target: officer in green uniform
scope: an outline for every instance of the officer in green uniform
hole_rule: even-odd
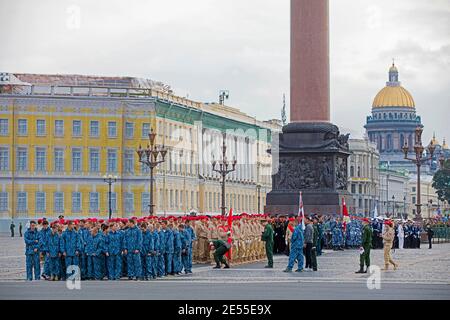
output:
[[[213,254],[216,265],[213,269],[220,269],[221,267],[221,263],[225,264],[225,268],[231,268],[224,257],[225,254],[230,250],[231,246],[230,244],[224,241],[219,239],[220,240],[214,240],[210,242],[210,246],[213,251],[214,249],[214,254]]]
[[[263,233],[261,237],[261,240],[265,242],[265,248],[268,261],[268,264],[264,267],[267,268],[273,268],[273,255],[274,237],[274,233],[273,228],[269,220],[265,220],[264,222],[265,228]]]
[[[370,251],[372,244],[372,230],[370,226],[370,222],[368,218],[365,218],[361,221],[363,221],[363,225],[364,225],[362,233],[362,237],[360,259],[360,269],[355,273],[367,273],[367,271],[370,265]],[[366,269],[364,272],[364,264],[366,264]]]

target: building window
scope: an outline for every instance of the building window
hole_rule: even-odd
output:
[[[130,192],[126,192],[128,193],[125,193],[125,211],[126,213],[130,213],[134,212],[134,194]]]
[[[64,211],[64,193],[62,192],[55,192],[54,195],[54,207],[55,213],[63,213]]]
[[[113,212],[117,212],[117,193],[115,192],[111,192],[111,209]]]
[[[8,193],[6,192],[0,192],[0,212],[7,212],[8,210]]]
[[[145,213],[149,212],[150,198],[150,193],[142,193],[141,210],[142,215],[144,213]],[[162,195],[161,198],[162,200]]]
[[[99,193],[97,192],[90,192],[89,195],[89,212],[91,213],[95,213],[99,212]]]
[[[351,166],[350,169],[350,177],[354,177],[354,166]]]
[[[150,132],[150,123],[143,123],[142,126],[142,138],[148,138],[148,136]]]
[[[72,131],[72,135],[75,137],[81,137],[82,135],[82,124],[81,120],[73,120]]]
[[[27,120],[25,119],[19,119],[18,122],[18,135],[27,135]]]
[[[135,151],[127,150],[124,155],[124,167],[126,173],[134,173],[134,152]]]
[[[64,172],[64,150],[61,148],[55,148],[54,153],[54,168],[55,172]]]
[[[412,204],[415,204],[416,202],[416,197],[412,197]]]
[[[36,206],[36,213],[45,213],[46,209],[45,197],[45,193],[43,192],[36,192],[36,198],[35,202]]]
[[[141,173],[149,173],[150,171],[150,169],[146,164],[142,163],[141,164]]]
[[[108,122],[108,137],[117,137],[117,125],[115,121],[112,121]]]
[[[90,149],[89,154],[89,168],[90,172],[95,173],[99,172],[100,159],[99,158],[99,150],[97,149]]]
[[[358,188],[358,193],[360,194],[364,193],[362,192],[363,190],[362,185],[359,185]]]
[[[72,172],[81,172],[82,170],[82,161],[81,157],[82,157],[80,148],[73,148],[72,151]]]
[[[21,213],[25,213],[27,210],[27,193],[25,192],[18,192],[17,195],[17,211]]]
[[[110,172],[116,172],[117,170],[117,151],[114,149],[109,149],[107,153],[108,158],[107,161],[107,171]]]
[[[5,136],[9,134],[9,126],[8,119],[0,119],[0,135]]]
[[[126,122],[125,127],[125,137],[128,139],[132,139],[134,135],[134,123],[128,122]]]
[[[357,172],[357,176],[360,177],[361,177],[361,169],[358,165]]]
[[[416,187],[412,187],[412,192],[416,192]]]
[[[8,171],[9,169],[9,148],[7,147],[0,147],[0,171]]]
[[[46,134],[46,121],[42,119],[38,119],[36,122],[36,135],[39,136],[45,136]]]
[[[60,137],[62,137],[64,134],[64,121],[62,120],[55,120],[55,136]]]
[[[72,213],[81,213],[82,208],[82,204],[81,197],[82,197],[81,192],[72,192]]]
[[[90,137],[99,137],[99,122],[97,121],[90,121]]]
[[[36,150],[36,166],[35,171],[40,172],[45,172],[46,170],[46,148],[42,147],[37,147]]]
[[[21,147],[17,149],[17,170],[20,171],[27,171],[27,149]]]

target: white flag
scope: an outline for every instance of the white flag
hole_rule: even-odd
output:
[[[302,216],[302,230],[305,230],[305,224],[304,220],[305,220],[303,204],[302,197],[302,192],[300,192],[299,195],[299,206],[298,217]]]

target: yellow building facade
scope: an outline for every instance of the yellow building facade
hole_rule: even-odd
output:
[[[159,91],[149,90],[126,90],[126,94],[115,94],[104,88],[89,88],[88,94],[74,93],[78,88],[73,86],[65,88],[50,86],[38,92],[31,90],[27,94],[3,91],[0,95],[0,217],[4,220],[38,218],[43,216],[53,218],[63,215],[67,218],[96,216],[108,217],[108,184],[103,181],[104,174],[117,176],[117,182],[112,185],[112,197],[113,217],[148,215],[149,195],[149,171],[138,162],[136,150],[139,145],[146,146],[148,142],[148,133],[153,128],[157,133],[156,144],[164,144],[169,150],[165,162],[158,167],[155,178],[154,203],[158,214],[188,213],[192,211],[207,214],[219,213],[221,205],[221,187],[218,174],[212,171],[211,159],[220,159],[223,132],[227,134],[227,159],[238,159],[237,170],[227,176],[226,206],[237,212],[258,212],[258,194],[261,212],[265,204],[265,194],[271,190],[271,159],[266,150],[270,148],[271,132],[278,129],[277,124],[259,121],[242,113],[236,109],[216,104],[202,104]]]

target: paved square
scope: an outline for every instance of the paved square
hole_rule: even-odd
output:
[[[371,290],[367,289],[367,274],[354,274],[359,265],[358,250],[328,251],[318,258],[319,268],[317,272],[307,271],[300,273],[283,273],[287,263],[287,256],[275,256],[274,269],[264,269],[264,262],[232,266],[231,269],[214,270],[208,265],[195,265],[194,274],[166,278],[148,282],[120,281],[82,282],[82,290],[68,290],[63,282],[34,281],[30,283],[25,281],[25,262],[23,238],[11,238],[3,234],[0,238],[2,245],[0,249],[0,299],[14,299],[18,298],[39,299],[55,298],[68,299],[202,299],[384,299],[450,299],[450,244],[435,245],[431,251],[425,245],[420,249],[395,250],[393,257],[401,265],[397,271],[381,272],[381,290]],[[372,264],[382,267],[383,263],[382,250],[372,250]]]

